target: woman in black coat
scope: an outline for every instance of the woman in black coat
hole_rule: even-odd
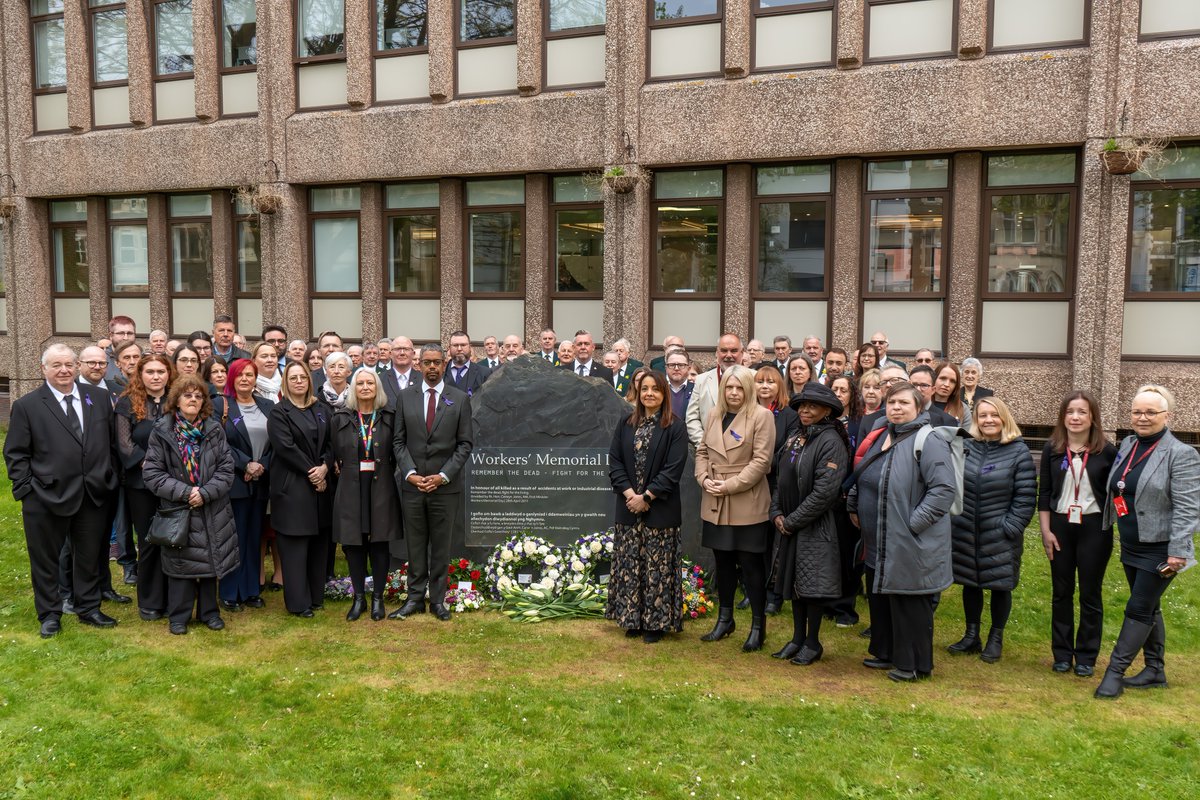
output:
[[[1061,403],[1056,426],[1042,453],[1038,500],[1043,546],[1050,563],[1052,582],[1052,617],[1051,640],[1054,672],[1066,673],[1072,669],[1080,678],[1092,676],[1101,641],[1103,626],[1103,580],[1113,549],[1112,527],[1103,527],[1103,511],[1107,495],[1106,482],[1118,449],[1105,439],[1097,403],[1088,391],[1078,390],[1070,392]],[[1074,599],[1078,582],[1079,624],[1075,628]]]
[[[838,530],[835,514],[841,502],[841,487],[848,470],[850,447],[844,428],[838,419],[844,410],[841,403],[829,388],[814,382],[804,386],[799,396],[800,431],[790,437],[776,458],[777,485],[772,497],[770,516],[779,536],[774,558],[773,590],[792,601],[794,631],[792,640],[772,656],[800,665],[809,665],[821,658],[823,651],[819,634],[825,603],[841,596],[842,588]]]
[[[229,611],[242,611],[243,605],[261,609],[265,604],[260,595],[261,542],[269,493],[267,476],[272,455],[268,434],[268,421],[275,404],[254,394],[257,383],[257,365],[249,359],[237,359],[229,366],[225,395],[214,400],[214,417],[220,420],[234,456],[236,475],[230,495],[238,538],[241,566],[221,583],[219,588],[221,607]]]
[[[332,514],[329,486],[333,463],[329,437],[330,410],[314,399],[311,376],[306,365],[289,361],[283,376],[283,400],[273,408],[268,424],[269,439],[274,454],[270,479],[272,518],[285,576],[284,599],[287,610],[295,616],[312,617],[314,609],[323,608],[327,549],[331,534]]]
[[[393,448],[394,413],[388,409],[388,399],[378,374],[373,369],[359,369],[352,377],[347,407],[336,410],[332,417],[330,440],[339,479],[334,494],[333,541],[341,544],[348,564],[355,597],[346,619],[356,621],[366,609],[365,580],[369,558],[373,580],[371,619],[377,621],[385,618],[384,594],[391,557],[389,543],[400,536],[400,504],[396,480]]]
[[[993,663],[1001,658],[1004,628],[1012,608],[1012,593],[1018,584],[1025,529],[1032,517],[1036,506],[1036,474],[1031,455],[1007,406],[999,398],[988,397],[976,400],[969,432],[972,438],[965,442],[965,467],[963,477],[963,513],[952,518],[952,561],[955,583],[962,585],[966,631],[961,640],[947,647],[951,653],[973,653],[981,650],[980,630],[985,590],[991,590],[991,630],[980,656],[984,662]]]
[[[755,387],[758,404],[772,412],[775,422],[775,437],[773,451],[776,458],[786,442],[800,430],[800,420],[796,410],[789,405],[789,395],[783,375],[774,365],[764,365],[755,371]],[[767,590],[767,601],[765,611],[769,616],[779,612],[784,597],[777,594],[769,584]],[[768,547],[764,553],[764,568],[768,576],[771,571],[771,560],[774,547]],[[767,475],[768,485],[773,494],[775,487],[775,458]],[[738,608],[748,607],[749,599],[745,596]],[[778,547],[778,532],[775,537],[775,547]]]
[[[170,359],[162,355],[148,355],[143,358],[130,380],[129,386],[115,407],[118,450],[122,461],[124,494],[131,524],[138,538],[137,591],[139,614],[144,621],[160,620],[166,612],[166,578],[162,571],[159,547],[145,541],[151,520],[158,506],[158,499],[145,485],[142,469],[152,429],[162,415],[168,389],[174,377],[174,367]]]
[[[645,644],[659,641],[666,632],[681,630],[683,601],[681,535],[682,516],[679,489],[688,451],[688,437],[683,421],[672,417],[668,382],[661,373],[649,370],[638,380],[635,410],[616,427],[609,453],[610,478],[616,495],[614,548],[606,618],[616,620],[629,637],[641,635]]]
[[[151,431],[142,472],[146,486],[159,498],[169,504],[187,503],[191,507],[187,543],[180,548],[161,548],[162,571],[167,577],[167,607],[170,634],[185,634],[195,606],[196,617],[213,630],[224,629],[217,602],[217,581],[237,568],[239,562],[236,534],[228,495],[234,478],[233,458],[219,423],[212,418],[212,408],[205,382],[196,375],[184,375],[172,385],[163,415]]]

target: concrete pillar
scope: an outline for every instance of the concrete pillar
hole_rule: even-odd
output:
[[[362,302],[362,338],[363,342],[376,341],[383,336],[384,322],[384,294],[385,290],[383,277],[383,227],[376,223],[383,218],[383,192],[380,184],[372,182],[361,185],[360,192],[361,203],[359,233],[360,287]]]
[[[861,194],[863,163],[860,158],[838,159],[834,168],[833,203],[833,261],[831,278],[829,311],[832,331],[830,342],[843,347],[851,354],[863,339],[860,330],[860,297],[862,214]]]
[[[751,204],[753,169],[749,164],[732,164],[726,169],[725,186],[725,207],[723,224],[724,276],[722,321],[720,333],[733,332],[747,342],[750,338],[749,311],[751,288],[754,278],[754,269],[751,260],[753,230]]]
[[[455,177],[440,180],[439,235],[439,263],[441,275],[441,339],[448,340],[449,333],[464,328],[464,302],[463,297],[465,260],[463,222],[464,194],[463,182]],[[391,330],[388,335],[398,335],[404,331]]]
[[[539,332],[548,323],[550,316],[548,290],[550,278],[549,273],[551,256],[549,252],[553,221],[549,219],[549,181],[545,174],[531,174],[526,177],[525,232],[523,246],[525,257],[525,314],[524,331],[520,332],[526,342],[532,343],[535,349]]]
[[[946,321],[947,327],[944,334],[946,353],[955,362],[978,352],[979,344],[976,340],[978,306],[976,302],[980,289],[979,281],[982,157],[977,151],[957,154],[953,159],[952,209],[947,209],[950,222],[949,263],[943,263],[943,281],[948,280]]]
[[[543,88],[543,3],[549,0],[517,0],[516,7],[517,26],[517,91],[523,96],[532,96],[540,93]]]

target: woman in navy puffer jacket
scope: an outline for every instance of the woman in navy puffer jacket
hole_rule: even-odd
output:
[[[1025,529],[1036,508],[1036,471],[1031,455],[1007,406],[999,398],[989,397],[977,400],[969,432],[972,437],[965,444],[963,514],[952,517],[952,560],[955,583],[962,585],[966,631],[962,639],[948,648],[951,653],[972,653],[981,651],[980,628],[985,590],[991,590],[991,629],[980,658],[991,664],[1001,658],[1004,628],[1012,608],[1012,593],[1018,584]]]

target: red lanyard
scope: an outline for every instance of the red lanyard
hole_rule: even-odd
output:
[[[1085,475],[1089,452],[1085,450],[1082,456],[1082,462],[1080,471],[1077,477],[1074,470],[1073,459],[1069,457],[1068,461],[1072,478],[1074,483],[1074,502],[1077,506],[1079,502],[1081,483]]]
[[[1136,466],[1149,457],[1157,446],[1158,442],[1155,442],[1142,456],[1135,461],[1134,458],[1137,452],[1138,443],[1135,443],[1130,453],[1124,469],[1117,483],[1118,492],[1122,496],[1126,484],[1124,480],[1132,468]]]

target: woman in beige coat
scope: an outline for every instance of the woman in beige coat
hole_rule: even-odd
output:
[[[704,434],[696,450],[695,475],[703,490],[701,516],[703,521],[702,544],[713,550],[716,563],[719,612],[717,624],[702,640],[716,641],[734,632],[733,608],[739,563],[752,612],[752,626],[742,650],[749,651],[761,649],[765,635],[765,571],[763,554],[772,541],[768,519],[770,492],[766,477],[774,456],[775,426],[773,414],[754,400],[754,372],[736,365],[726,370],[720,380],[716,405],[704,422]]]

